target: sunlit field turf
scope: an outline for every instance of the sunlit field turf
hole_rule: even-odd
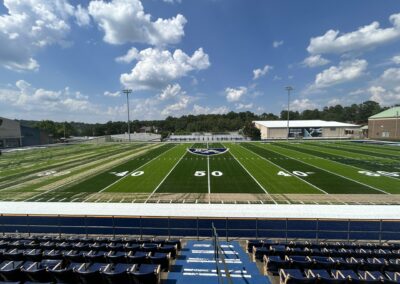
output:
[[[253,142],[237,143],[227,142],[171,144],[163,143],[148,144],[144,143],[122,144],[77,145],[39,149],[13,153],[7,153],[0,157],[0,200],[6,201],[77,202],[154,202],[225,203],[314,203],[347,204],[369,203],[400,204],[400,147],[384,145],[372,145],[347,141],[308,141],[306,142]],[[190,152],[189,148],[214,149],[227,149],[221,153],[207,156]]]

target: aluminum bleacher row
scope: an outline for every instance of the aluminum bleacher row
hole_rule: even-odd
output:
[[[181,248],[181,240],[147,238],[149,239],[114,238],[58,237],[46,236],[0,236],[0,283],[93,283],[97,284],[108,283],[144,283],[155,284],[160,282],[161,271],[169,271],[171,259],[175,258],[177,253]]]
[[[253,255],[253,260],[263,261],[264,273],[267,275],[279,275],[281,284],[285,283],[289,284],[296,283],[332,283],[336,284],[341,283],[400,283],[400,243],[386,243],[382,244],[358,242],[347,243],[339,242],[326,242],[306,241],[302,242],[288,241],[281,242],[270,240],[247,240],[247,251]]]

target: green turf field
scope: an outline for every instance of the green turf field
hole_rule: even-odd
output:
[[[400,204],[400,147],[384,145],[373,145],[348,141],[298,141],[294,142],[246,142],[240,143],[226,142],[173,144],[161,143],[136,143],[128,144],[114,143],[94,145],[88,144],[46,148],[3,154],[0,158],[0,200],[6,201],[75,202],[101,202],[226,203],[255,203],[288,204],[292,203],[351,204]],[[203,155],[207,150],[216,152],[212,155]],[[192,152],[188,149],[203,149]]]

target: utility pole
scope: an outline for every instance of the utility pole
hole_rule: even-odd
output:
[[[129,104],[129,94],[133,92],[132,91],[131,89],[124,89],[122,92],[126,94],[127,102],[127,112],[128,118],[127,122],[128,126],[128,141],[131,142],[130,129],[130,121]]]
[[[290,106],[290,95],[291,91],[295,90],[290,86],[288,86],[284,89],[286,89],[288,93],[288,98],[287,115],[287,143],[289,140],[289,120],[290,116],[289,118]]]

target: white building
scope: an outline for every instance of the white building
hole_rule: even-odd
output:
[[[333,121],[313,120],[289,120],[289,137],[293,138],[353,138],[359,136],[359,125],[352,124]],[[274,120],[270,121],[252,121],[261,133],[261,139],[287,139],[287,120]]]

